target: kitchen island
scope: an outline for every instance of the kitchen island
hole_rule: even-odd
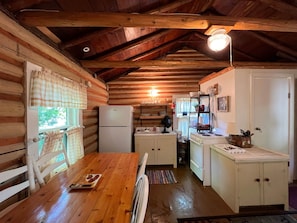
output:
[[[240,211],[240,207],[244,207],[274,205],[280,205],[286,210],[288,210],[288,165],[289,157],[287,154],[283,154],[260,148],[254,147],[245,149],[227,144],[216,144],[211,146],[211,186],[236,214]]]

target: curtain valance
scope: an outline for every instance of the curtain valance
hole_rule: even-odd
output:
[[[40,71],[34,70],[31,75],[31,83],[30,102],[31,106],[56,107],[74,108],[81,109],[87,109],[87,87],[83,84],[81,84],[66,78],[54,72],[44,70]]]

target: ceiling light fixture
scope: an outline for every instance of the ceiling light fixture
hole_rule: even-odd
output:
[[[209,48],[213,51],[217,52],[222,50],[228,46],[229,44],[230,48],[230,64],[232,67],[232,40],[230,36],[226,34],[226,30],[224,29],[218,29],[214,31],[208,39],[207,42]]]
[[[223,50],[231,41],[229,40],[231,39],[230,36],[227,35],[225,29],[218,29],[216,30],[215,30],[209,38],[208,37],[207,43],[210,49],[216,52],[219,51]]]

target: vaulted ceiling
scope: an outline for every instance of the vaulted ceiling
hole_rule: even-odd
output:
[[[140,68],[151,67],[174,69],[181,71],[196,72],[203,76],[210,74],[230,65],[230,54],[234,65],[243,66],[266,67],[273,66],[297,68],[297,0],[156,0],[17,0],[0,0],[0,6],[2,10],[32,32],[57,49],[80,64],[94,76],[107,82],[127,74]],[[225,28],[232,39],[232,54],[229,47],[221,52],[212,52],[207,46],[207,39],[212,30],[217,28]],[[179,51],[183,49],[191,49],[184,51]]]

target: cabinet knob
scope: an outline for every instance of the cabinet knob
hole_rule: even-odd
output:
[[[267,182],[269,182],[271,180],[268,178],[263,179]]]
[[[255,179],[256,182],[260,182],[260,179],[258,178]]]
[[[156,149],[152,148],[153,151]]]
[[[160,148],[157,149],[160,151]]]

